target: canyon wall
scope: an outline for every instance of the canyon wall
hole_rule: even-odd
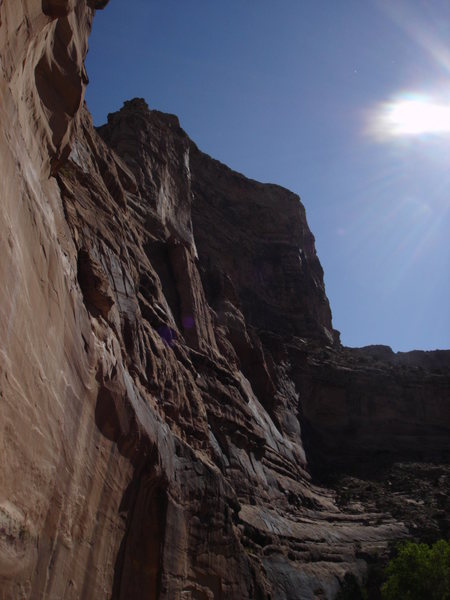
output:
[[[396,514],[362,503],[348,511],[337,505],[335,491],[316,483],[322,473],[377,466],[379,460],[432,460],[448,464],[450,423],[449,352],[396,355],[387,348],[343,349],[333,328],[321,270],[302,204],[296,195],[280,187],[249,180],[201,152],[180,127],[177,117],[150,110],[142,99],[131,100],[96,131],[82,99],[87,79],[83,64],[94,11],[107,2],[56,0],[0,3],[0,156],[3,174],[0,180],[0,413],[0,598],[5,599],[162,599],[173,600],[334,598],[348,572],[361,579],[371,557],[385,554],[389,543],[408,534],[408,524]]]
[[[96,378],[96,351],[92,344],[91,326],[78,285],[76,255],[56,179],[50,175],[70,152],[70,141],[77,122],[86,80],[83,64],[95,3],[77,2],[73,11],[69,2],[22,1],[0,3],[0,156],[2,173],[0,183],[0,483],[0,598],[106,598],[112,586],[114,565],[125,528],[119,510],[123,490],[133,475],[129,464],[99,431],[95,423],[95,406],[98,390]]]

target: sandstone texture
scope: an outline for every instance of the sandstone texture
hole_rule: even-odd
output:
[[[93,11],[83,0],[64,16],[56,18],[62,3],[42,3],[36,0],[0,2],[0,282],[0,598],[107,598],[112,586],[114,565],[125,528],[119,510],[124,487],[132,478],[132,468],[95,425],[95,406],[98,393],[95,352],[91,342],[91,326],[76,279],[76,259],[57,181],[48,175],[69,151],[71,133],[76,126],[86,80],[83,65]]]
[[[0,282],[0,599],[285,600],[335,598],[346,575],[363,580],[372,561],[385,559],[394,540],[421,534],[430,540],[448,534],[450,439],[450,351],[394,353],[387,347],[343,348],[333,327],[321,269],[302,204],[296,195],[280,187],[249,180],[201,152],[180,127],[177,117],[150,110],[143,99],[130,100],[97,131],[82,100],[87,79],[83,65],[93,13],[107,1],[32,0],[0,3],[0,164]]]

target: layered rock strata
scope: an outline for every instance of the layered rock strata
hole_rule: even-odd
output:
[[[58,183],[48,175],[70,151],[70,140],[76,123],[86,81],[83,64],[94,4],[82,1],[61,17],[62,3],[33,1],[0,3],[0,201],[0,447],[0,597],[5,598],[61,598],[106,597],[112,587],[114,563],[125,528],[118,510],[124,487],[131,478],[131,466],[101,434],[95,424],[95,405],[97,394],[93,355],[86,344],[91,327],[76,280],[76,272],[71,235],[66,222]]]
[[[149,110],[144,100],[131,100],[97,132],[82,102],[86,79],[83,62],[94,9],[107,2],[31,1],[18,5],[9,1],[0,4],[1,103],[0,156],[2,161],[0,231],[0,422],[2,447],[0,477],[0,594],[3,599],[259,599],[334,598],[347,572],[361,579],[371,556],[384,554],[390,541],[409,534],[398,510],[365,500],[350,506],[330,489],[316,485],[310,474],[358,466],[360,455],[371,465],[379,456],[447,460],[450,418],[448,353],[394,355],[384,348],[343,349],[333,328],[321,270],[300,198],[281,187],[253,182],[200,152],[180,127],[176,117]]]

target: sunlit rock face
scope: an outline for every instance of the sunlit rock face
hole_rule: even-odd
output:
[[[345,512],[336,504],[334,491],[316,485],[309,466],[310,456],[316,471],[336,465],[342,472],[364,455],[373,466],[378,451],[390,447],[390,460],[416,458],[417,440],[422,440],[423,457],[442,461],[448,445],[448,354],[394,356],[388,349],[351,350],[340,348],[324,289],[323,276],[299,197],[280,187],[251,181],[200,152],[180,127],[176,117],[149,110],[144,100],[131,100],[97,132],[82,102],[85,80],[83,62],[94,9],[107,2],[52,0],[21,3],[1,2],[0,219],[0,596],[5,599],[154,599],[173,600],[334,598],[346,573],[364,574],[367,557],[385,554],[388,542],[408,534],[400,514],[361,502]]]
[[[45,14],[41,1],[18,2],[7,0],[0,3],[0,284],[0,597],[7,599],[70,598],[106,598],[113,584],[114,565],[125,527],[118,511],[124,489],[133,474],[129,464],[95,426],[97,354],[77,278],[77,254],[64,213],[58,183],[48,175],[69,151],[71,134],[76,124],[85,84],[83,63],[93,11],[83,0],[63,15],[47,2]]]

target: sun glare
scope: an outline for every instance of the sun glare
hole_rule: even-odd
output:
[[[450,105],[442,104],[425,97],[407,97],[383,104],[372,117],[369,132],[379,139],[384,139],[389,137],[422,135],[431,134],[450,134]]]

